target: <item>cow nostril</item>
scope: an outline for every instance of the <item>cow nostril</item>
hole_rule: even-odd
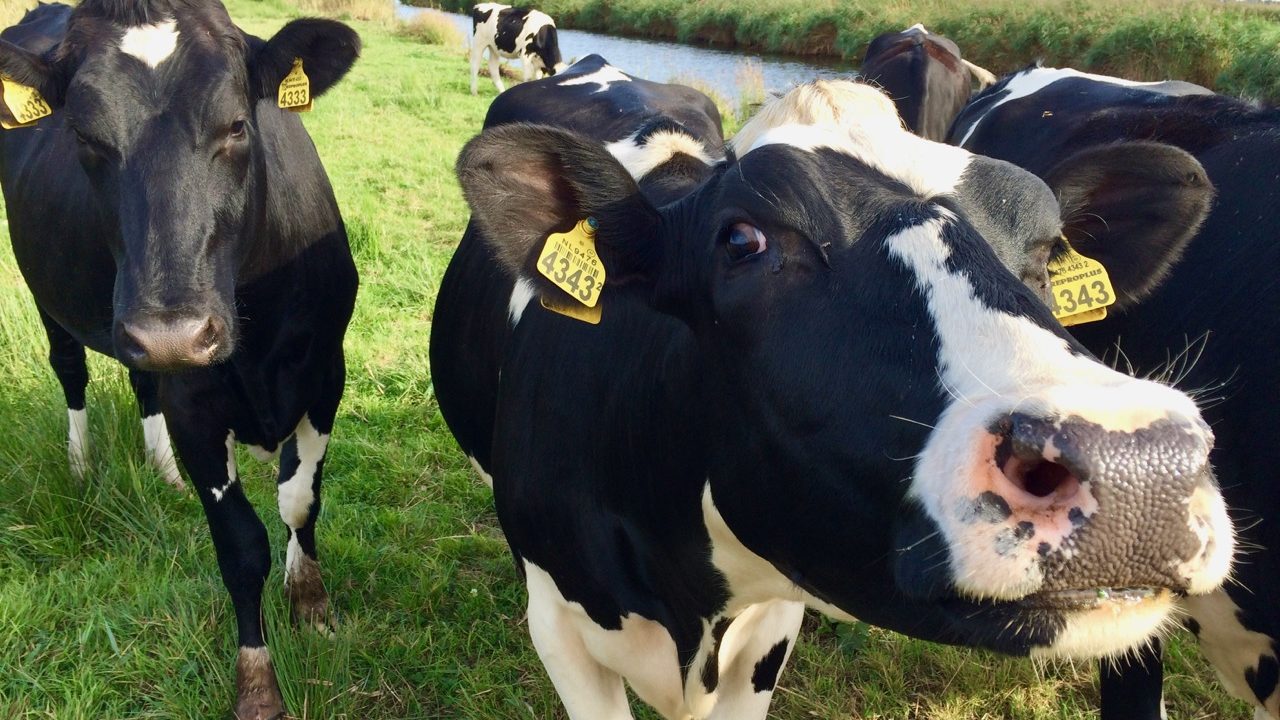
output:
[[[201,329],[196,336],[193,344],[194,352],[199,353],[208,352],[215,349],[219,343],[221,334],[221,323],[211,316],[203,325]]]
[[[1047,497],[1058,493],[1074,482],[1074,478],[1068,469],[1061,465],[1047,460],[1043,460],[1034,463],[1023,472],[1021,485],[1024,490],[1037,497]]]

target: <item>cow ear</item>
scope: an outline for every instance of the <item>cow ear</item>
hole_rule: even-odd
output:
[[[1152,142],[1129,142],[1091,147],[1064,160],[1045,175],[1046,181],[1059,197],[1066,238],[1077,251],[1102,263],[1107,269],[1117,294],[1117,309],[1137,302],[1156,288],[1173,267],[1207,215],[1214,196],[1213,186],[1199,162],[1187,152],[1169,145]]]
[[[324,19],[305,18],[290,21],[271,38],[253,51],[250,62],[251,89],[259,99],[276,97],[281,83],[293,68],[295,59],[301,60],[303,69],[310,83],[310,96],[315,97],[321,95],[339,81],[351,68],[360,53],[360,40],[355,31],[342,23]]]
[[[544,290],[554,287],[535,270],[535,263],[550,233],[571,231],[582,219],[595,218],[594,244],[609,279],[653,278],[661,261],[661,243],[633,241],[635,237],[652,238],[662,226],[659,212],[644,199],[630,173],[599,143],[552,127],[522,124],[493,127],[467,143],[457,161],[457,175],[474,218],[505,272],[544,284]]]
[[[56,109],[62,105],[68,78],[58,71],[58,67],[48,62],[42,57],[8,41],[0,40],[0,74],[19,84],[35,89],[51,107]]]

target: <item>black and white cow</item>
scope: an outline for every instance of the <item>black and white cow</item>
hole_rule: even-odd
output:
[[[763,718],[807,605],[934,640],[1021,653],[1088,655],[1117,651],[1144,639],[1166,620],[1174,592],[1211,592],[1228,573],[1232,531],[1206,460],[1213,439],[1190,398],[1159,383],[1129,378],[1096,362],[1064,332],[1037,297],[1003,267],[942,179],[971,180],[962,166],[926,183],[927,164],[853,128],[786,124],[771,128],[716,166],[698,188],[664,207],[647,200],[626,168],[598,142],[551,127],[516,124],[491,128],[465,146],[457,164],[462,187],[496,266],[554,305],[573,301],[533,267],[548,236],[594,218],[594,246],[607,270],[598,325],[540,312],[514,316],[502,350],[491,467],[498,516],[528,586],[530,635],[572,718],[630,718],[623,681],[665,717]],[[1041,183],[997,186],[1029,222],[1058,226],[1058,207]]]
[[[657,83],[626,74],[597,55],[587,56],[557,76],[522,84],[498,96],[489,107],[484,128],[523,123],[553,125],[602,143],[628,170],[650,202],[661,206],[678,198],[698,184],[723,152],[722,120],[713,102],[701,92],[681,85]],[[499,268],[481,230],[470,222],[443,278],[437,297],[429,347],[433,383],[442,415],[479,474],[490,483],[491,447],[497,399],[499,368],[512,327],[527,314],[552,313],[535,301],[534,287],[527,280],[516,280]]]
[[[299,59],[315,97],[343,77],[358,55],[359,37],[342,23],[313,19],[293,20],[267,41],[241,32],[218,0],[83,0],[75,9],[55,4],[36,8],[0,44],[0,72],[40,92],[55,112],[32,127],[4,133],[0,169],[15,255],[51,338],[51,360],[72,411],[71,458],[82,445],[86,347],[117,358],[130,368],[141,398],[156,397],[174,444],[205,511],[223,578],[235,607],[239,643],[236,714],[241,719],[275,718],[285,712],[260,621],[262,588],[271,562],[267,533],[238,483],[234,451],[237,442],[280,453],[279,510],[289,534],[284,580],[297,622],[328,628],[328,600],[316,558],[315,532],[323,462],[344,382],[343,335],[354,304],[358,279],[335,198],[313,145],[297,115],[277,108],[277,89]],[[54,46],[15,44],[36,28],[53,29]]]
[[[481,3],[474,6],[471,12],[473,27],[470,52],[471,66],[471,94],[477,94],[477,80],[482,57],[487,49],[489,73],[499,93],[506,90],[499,73],[500,58],[520,59],[522,67],[522,79],[526,82],[542,74],[553,76],[564,67],[562,62],[554,20],[543,12],[528,8],[516,8],[498,3]]]
[[[963,59],[957,45],[950,39],[930,32],[919,23],[903,31],[881,34],[870,42],[859,74],[869,81],[879,85],[894,101],[902,118],[912,132],[931,140],[944,141],[951,123],[968,102],[975,82],[981,90],[995,82],[996,78],[990,72]]]
[[[1055,168],[1074,154],[1100,148],[1126,156],[1140,173],[1145,158],[1125,150],[1155,140],[1180,146],[1197,157],[1218,190],[1217,202],[1197,234],[1167,239],[1175,249],[1154,274],[1164,281],[1144,287],[1140,304],[1094,324],[1077,326],[1072,330],[1087,347],[1141,373],[1166,374],[1201,395],[1204,416],[1218,437],[1212,459],[1245,550],[1230,582],[1217,592],[1178,602],[1204,653],[1232,694],[1255,705],[1258,720],[1280,719],[1280,491],[1271,480],[1280,458],[1276,397],[1280,397],[1280,319],[1270,310],[1280,256],[1274,233],[1280,222],[1280,111],[1213,94],[1201,87],[1181,82],[1144,83],[1062,69],[1034,67],[1008,77],[973,102],[957,120],[953,138],[977,152],[1011,160],[1046,178],[1051,186],[1065,187]],[[1159,649],[1103,670],[1103,717],[1152,720],[1161,716]],[[1088,235],[1125,213],[1120,208],[1094,209],[1073,221],[1081,251],[1104,260],[1113,275],[1128,275],[1124,248],[1088,244]]]

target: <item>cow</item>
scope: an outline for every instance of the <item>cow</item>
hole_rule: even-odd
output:
[[[1101,365],[1065,332],[1034,293],[1003,267],[938,172],[924,184],[930,168],[848,128],[793,124],[772,127],[716,164],[698,187],[663,207],[648,201],[625,166],[598,142],[548,125],[512,124],[487,129],[464,147],[457,164],[460,184],[495,266],[541,302],[567,306],[586,289],[601,311],[596,325],[543,312],[512,315],[502,348],[489,467],[498,516],[527,587],[530,636],[571,718],[631,717],[623,681],[664,717],[763,718],[807,606],[937,641],[1023,654],[1089,656],[1122,650],[1166,622],[1175,592],[1209,593],[1226,577],[1233,548],[1231,528],[1206,459],[1213,439],[1190,397],[1165,385],[1129,377]],[[992,193],[1020,206],[1023,222],[1057,227],[1059,209],[1043,184],[1024,184],[1015,168],[1010,178],[985,177]],[[558,265],[555,248],[571,248],[582,264]],[[1111,172],[1084,173],[1082,187],[1110,181]],[[953,192],[968,168],[948,165]],[[1143,199],[1182,189],[1147,185]]]
[[[878,84],[893,100],[910,130],[924,138],[940,142],[944,140],[952,121],[969,100],[974,83],[981,89],[997,81],[992,73],[962,58],[958,46],[950,39],[930,32],[920,23],[901,31],[882,34],[870,41],[859,74],[868,81]]]
[[[658,83],[624,73],[598,55],[589,55],[554,77],[524,83],[494,98],[484,121],[485,129],[524,122],[553,125],[599,142],[626,167],[650,201],[659,206],[671,202],[696,185],[724,153],[720,114],[712,101],[701,92],[682,85]],[[443,418],[480,477],[490,484],[490,452],[496,408],[499,366],[509,329],[527,314],[555,312],[534,301],[532,286],[500,272],[476,224],[469,223],[442,279],[436,301],[429,346],[433,383]]]
[[[149,389],[138,396],[155,399],[162,417],[146,416],[167,431],[205,512],[223,580],[234,605],[238,634],[235,715],[243,720],[279,717],[285,711],[262,627],[261,594],[271,561],[267,533],[238,482],[234,445],[242,443],[279,456],[279,511],[288,531],[285,585],[295,621],[327,632],[332,620],[317,558],[315,533],[324,458],[344,384],[343,336],[354,305],[358,279],[336,200],[311,140],[297,116],[277,106],[302,99],[280,97],[284,80],[306,74],[312,99],[339,82],[359,54],[359,37],[342,23],[318,19],[294,19],[265,41],[239,30],[218,0],[83,0],[74,9],[58,4],[39,6],[0,41],[0,73],[42,94],[53,114],[2,136],[0,171],[14,253],[50,337],[50,359],[72,413],[71,452],[84,431],[85,347],[118,359]],[[46,45],[24,43],[40,29],[57,40]]]
[[[980,96],[958,117],[952,137],[969,149],[1014,162],[1044,177],[1052,187],[1065,188],[1070,184],[1055,169],[1073,155],[1098,147],[1117,154],[1154,140],[1178,146],[1196,156],[1218,190],[1217,202],[1201,227],[1189,237],[1150,238],[1173,247],[1165,263],[1141,269],[1160,281],[1145,288],[1130,308],[1096,323],[1072,328],[1079,340],[1093,351],[1138,372],[1168,376],[1199,394],[1204,416],[1218,439],[1211,458],[1237,526],[1244,556],[1233,572],[1233,581],[1214,593],[1182,599],[1178,606],[1228,692],[1254,706],[1258,720],[1280,719],[1280,611],[1280,493],[1270,481],[1278,457],[1275,405],[1280,374],[1276,351],[1280,323],[1265,307],[1280,257],[1273,231],[1280,223],[1280,190],[1275,169],[1280,162],[1280,112],[1182,82],[1137,82],[1068,69],[1033,66],[1009,77]],[[1103,666],[1103,718],[1153,720],[1162,716],[1160,651],[1157,643],[1135,658]],[[1122,218],[1123,209],[1081,213],[1074,223],[1080,252],[1102,259],[1113,276],[1133,272],[1123,247],[1089,246],[1088,234]],[[1138,154],[1129,154],[1136,168],[1146,161]]]
[[[475,5],[471,12],[473,23],[470,52],[471,95],[477,95],[477,80],[482,56],[487,50],[490,75],[499,93],[506,91],[499,70],[500,58],[521,59],[523,81],[527,82],[542,74],[552,76],[564,69],[554,20],[543,12],[528,8],[516,8],[498,3],[489,2]]]

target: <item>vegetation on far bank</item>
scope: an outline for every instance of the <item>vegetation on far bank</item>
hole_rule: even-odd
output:
[[[289,627],[281,581],[283,532],[276,508],[274,468],[240,453],[241,480],[272,535],[274,567],[263,598],[271,645],[287,701],[295,718],[494,720],[564,718],[563,710],[530,644],[524,619],[525,594],[494,516],[492,495],[475,476],[441,420],[433,395],[427,345],[436,290],[469,215],[451,170],[459,148],[478,131],[494,89],[482,82],[480,97],[470,96],[466,59],[458,49],[406,40],[384,21],[354,21],[365,49],[353,72],[303,116],[335,187],[361,275],[360,296],[347,338],[348,384],[330,447],[319,535],[321,564],[342,625],[332,640]],[[47,342],[7,241],[7,226],[0,212],[0,426],[0,572],[0,719],[31,720],[225,718],[233,698],[234,621],[198,501],[173,491],[143,462],[143,439],[125,372],[113,361],[94,355],[89,390],[91,472],[87,482],[76,481],[67,469],[65,410],[60,389],[46,361]],[[783,674],[771,716],[778,719],[1081,720],[1096,717],[1097,693],[1091,664],[1047,665],[926,643],[859,625],[835,625],[811,615],[792,661]],[[1166,675],[1170,717],[1245,720],[1248,710],[1225,696],[1186,634],[1174,636]],[[280,0],[227,0],[231,15],[248,31],[267,37],[300,11]]]
[[[788,54],[838,57],[860,61],[870,40],[883,32],[902,29],[918,22],[957,41],[966,58],[999,74],[1019,69],[1040,57],[1047,64],[1147,80],[1184,79],[1227,93],[1280,101],[1280,9],[1212,0],[917,0],[910,2],[875,0],[697,0],[536,0],[533,4],[552,15],[560,27]],[[467,13],[474,0],[408,0],[412,3]]]

